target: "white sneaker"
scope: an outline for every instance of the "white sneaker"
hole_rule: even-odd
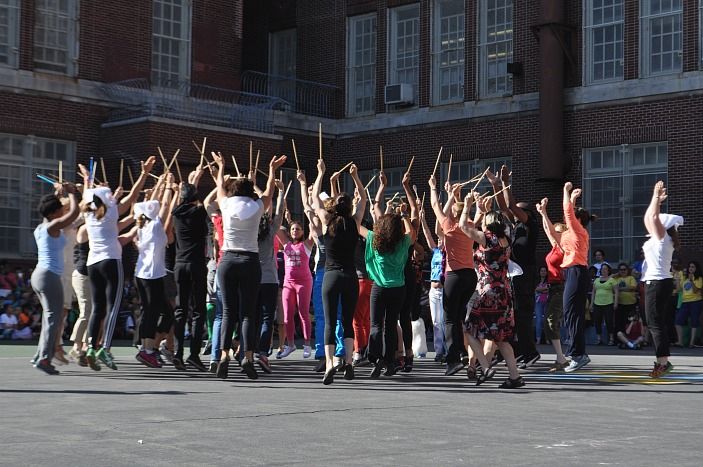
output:
[[[164,360],[170,364],[174,363],[173,362],[174,355],[166,346],[166,342],[165,340],[160,343],[160,345],[159,350],[160,354]]]
[[[303,358],[309,358],[311,355],[311,347],[308,345],[304,345],[303,350]]]
[[[287,344],[284,348],[283,352],[281,352],[280,358],[284,358],[286,357],[296,350],[298,348],[295,346],[289,346]]]

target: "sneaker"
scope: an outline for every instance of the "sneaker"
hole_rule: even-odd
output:
[[[53,358],[56,362],[59,365],[68,365],[69,361],[66,357],[63,351],[63,350],[55,352]]]
[[[86,353],[86,358],[88,365],[92,370],[96,371],[100,371],[102,369],[101,368],[98,362],[97,356],[97,352],[91,346]]]
[[[333,359],[333,365],[335,370],[340,370],[344,367],[345,363],[344,359],[341,357],[337,357],[336,355]]]
[[[84,367],[88,367],[88,362],[85,351],[80,351],[78,356],[77,363],[79,366]]]
[[[382,373],[383,365],[380,360],[374,364],[374,367],[370,375],[371,380],[372,379],[378,379]]]
[[[70,359],[77,362],[79,358],[80,354],[80,352],[74,348],[73,348],[69,351],[69,355],[68,353]]]
[[[629,349],[634,349],[635,347],[634,343],[633,343],[630,341],[628,341],[627,344],[626,344]]]
[[[500,386],[499,384],[499,388],[504,389],[516,389],[525,386],[525,383],[522,377],[519,377],[515,379],[509,379],[511,378],[506,379]]]
[[[174,355],[174,353],[167,348],[166,345],[165,341],[162,341],[160,345],[159,350],[160,354],[165,361],[171,364],[173,363]]]
[[[187,369],[182,359],[183,358],[175,357],[171,360],[176,370],[181,371],[186,371]]]
[[[563,370],[568,373],[569,373],[580,369],[587,365],[592,360],[585,354],[580,357],[572,359],[568,366]]]
[[[204,365],[200,359],[198,355],[193,355],[191,354],[186,361],[186,363],[194,367],[199,371],[201,372],[205,372],[208,370],[207,369]]]
[[[467,379],[471,381],[475,381],[477,378],[477,371],[476,367],[472,366],[468,366],[466,367],[467,371]]]
[[[156,357],[156,353],[148,353],[144,350],[142,350],[136,354],[135,359],[142,363],[146,366],[150,368],[160,368],[161,366]]]
[[[569,365],[569,361],[568,360],[561,363],[555,361],[549,369],[548,372],[550,373],[554,373],[565,370]]]
[[[328,371],[325,372],[323,379],[323,385],[331,385],[334,381],[334,377],[337,371],[337,369],[333,367],[333,368]]]
[[[532,355],[524,357],[522,363],[517,366],[521,369],[526,369],[530,367],[535,363],[540,360],[541,356],[539,353],[537,353]]]
[[[384,376],[389,377],[394,376],[397,372],[399,369],[399,361],[397,358],[395,361],[388,364],[387,364],[384,372]]]
[[[217,377],[224,380],[227,379],[230,359],[228,357],[224,360],[221,360],[218,365],[217,367],[216,374]]]
[[[344,368],[344,374],[343,376],[345,380],[353,380],[355,375],[354,374],[354,369],[353,365],[349,364],[346,364]]]
[[[262,355],[259,355],[257,362],[263,372],[267,374],[272,374],[272,370],[270,365],[269,360],[266,356]]]
[[[434,357],[434,362],[437,363],[442,363],[443,359],[445,358],[444,355],[438,354]]]
[[[97,353],[97,358],[101,361],[107,366],[113,370],[117,370],[117,366],[114,361],[112,354],[107,350],[105,348],[101,348]]]
[[[258,379],[258,374],[255,368],[254,363],[253,361],[249,360],[245,360],[242,364],[242,371],[246,374],[248,378],[253,380]]]
[[[650,372],[649,376],[652,378],[659,378],[671,372],[674,367],[668,360],[666,365],[661,365],[656,362],[654,364],[654,369]]]
[[[39,355],[38,353],[34,355],[32,359],[30,359],[30,364],[34,367],[39,360]]]
[[[60,372],[52,365],[50,363],[48,359],[44,359],[37,361],[37,362],[34,367],[46,373],[46,374],[51,375],[58,375]]]
[[[304,345],[303,348],[303,358],[307,359],[308,358],[311,356],[311,347],[308,345]]]
[[[314,371],[314,372],[318,373],[322,373],[325,372],[326,367],[326,363],[325,358],[323,358],[318,360],[318,364],[315,366]]]
[[[217,362],[213,361],[212,360],[209,364],[209,372],[213,374],[215,374],[217,370],[218,364]]]
[[[447,368],[445,372],[445,376],[451,376],[455,374],[465,367],[465,365],[461,362],[456,362],[454,363],[449,363],[447,364]]]
[[[288,356],[298,348],[295,346],[291,346],[285,345],[284,348],[282,352],[277,353],[276,358],[279,359],[285,358]]]
[[[407,357],[398,357],[394,362],[394,374],[400,371],[404,371],[405,365],[405,358]]]
[[[201,352],[202,355],[211,355],[212,351],[212,344],[209,340]]]
[[[284,351],[285,351],[285,346],[284,349],[279,349],[276,354],[276,359],[281,359]]]
[[[402,370],[405,373],[409,373],[412,371],[413,367],[413,356],[406,356],[404,360],[404,366]]]
[[[615,341],[612,339],[609,340],[607,345],[609,346],[613,346],[615,345]]]

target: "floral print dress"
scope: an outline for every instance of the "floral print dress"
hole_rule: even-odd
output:
[[[479,339],[487,339],[498,342],[509,342],[513,339],[514,325],[513,295],[510,280],[508,276],[508,263],[510,256],[510,246],[502,247],[499,238],[491,232],[485,232],[486,246],[480,246],[474,253],[474,259],[476,270],[478,275],[477,296],[473,303],[467,319],[467,329],[470,334]]]

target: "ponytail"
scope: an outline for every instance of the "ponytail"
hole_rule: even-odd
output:
[[[667,233],[672,239],[675,251],[679,251],[680,247],[680,239],[677,228],[675,226],[670,228],[666,231]]]

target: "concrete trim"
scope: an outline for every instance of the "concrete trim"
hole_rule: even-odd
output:
[[[143,123],[158,123],[209,131],[210,132],[215,132],[240,135],[253,138],[279,141],[283,139],[282,135],[263,133],[253,131],[236,129],[225,127],[221,127],[194,122],[149,116],[147,117],[141,117],[115,122],[109,122],[101,124],[101,128],[111,128]]]

